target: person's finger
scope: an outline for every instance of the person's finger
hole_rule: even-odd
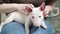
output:
[[[47,14],[51,11],[44,11],[43,14]]]
[[[26,6],[32,9],[35,7],[31,4],[29,4]]]
[[[43,13],[44,17],[48,16],[48,13],[44,12]]]
[[[48,17],[49,15],[48,14],[45,16],[43,17]]]
[[[34,5],[32,4],[30,4],[31,8],[34,8]]]
[[[44,14],[43,13],[44,17],[48,17],[48,14]]]

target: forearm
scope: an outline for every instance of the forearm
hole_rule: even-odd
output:
[[[0,13],[8,13],[13,11],[17,9],[18,4],[0,4]]]
[[[0,13],[9,13],[13,11],[17,10],[22,13],[27,15],[26,11],[27,12],[26,6],[31,8],[31,9],[35,7],[31,4],[17,4],[13,3],[11,4],[0,4]]]

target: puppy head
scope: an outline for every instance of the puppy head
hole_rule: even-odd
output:
[[[33,25],[37,27],[41,26],[43,19],[44,19],[43,12],[45,8],[45,4],[43,2],[40,7],[33,8],[32,10],[32,14],[31,19],[33,23]]]
[[[29,13],[27,14],[31,13],[31,19],[33,23],[33,25],[37,27],[41,26],[43,19],[44,19],[43,12],[45,9],[45,3],[44,2],[38,7],[32,8],[32,9],[26,6],[27,12],[25,13]]]

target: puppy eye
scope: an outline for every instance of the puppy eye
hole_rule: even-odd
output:
[[[39,18],[41,17],[40,15]]]
[[[31,17],[34,19],[34,16]]]

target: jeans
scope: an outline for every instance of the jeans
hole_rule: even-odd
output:
[[[12,22],[10,23],[5,25],[2,29],[1,34],[26,34],[24,25],[16,22]],[[47,29],[43,29],[42,27],[35,28],[37,27],[32,26],[30,29],[30,33],[33,34],[52,34],[52,27],[50,23],[45,20],[44,19],[46,26],[47,24]]]

